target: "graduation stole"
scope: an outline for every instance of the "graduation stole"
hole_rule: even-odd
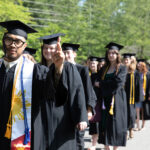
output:
[[[146,74],[144,74],[143,77],[143,85],[144,97],[144,101],[146,97],[146,85],[147,87],[146,83],[147,81]]]
[[[130,104],[134,104],[135,100],[135,84],[134,77],[134,73],[131,73],[130,76]]]
[[[16,67],[14,75],[14,80],[12,92],[11,107],[10,113],[6,129],[5,137],[9,139],[11,139],[11,150],[20,150],[18,149],[30,150],[30,146],[31,126],[31,109],[32,87],[32,83],[33,71],[34,63],[23,57],[22,56]]]
[[[110,115],[113,115],[114,113],[113,109],[114,107],[115,99],[113,94],[112,99],[111,106],[109,112]],[[104,80],[106,74],[110,66],[111,65],[108,65],[105,70],[103,74],[101,79]],[[105,109],[104,101],[103,99],[102,105],[102,109]]]

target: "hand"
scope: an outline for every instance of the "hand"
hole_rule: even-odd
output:
[[[87,127],[87,122],[83,121],[81,123],[80,121],[77,125],[78,130],[82,131],[86,129]]]
[[[100,87],[99,82],[95,82],[94,85],[96,87]]]
[[[36,62],[33,56],[29,54],[23,54],[24,58],[25,57],[34,63],[36,63]]]
[[[88,118],[89,121],[91,119],[93,115],[92,116],[92,112],[88,112],[87,114]]]
[[[55,64],[56,69],[58,73],[61,73],[63,68],[63,64],[65,59],[65,56],[63,52],[61,47],[60,40],[61,40],[59,36],[58,38],[57,45],[57,50],[53,53],[52,54],[53,63]]]

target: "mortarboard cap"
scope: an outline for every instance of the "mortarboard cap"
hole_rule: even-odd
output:
[[[27,25],[22,22],[18,20],[12,20],[10,21],[0,22],[0,26],[1,26],[7,29],[8,31],[8,33],[21,36],[25,38],[26,40],[27,38],[27,34],[29,33],[33,33],[37,32],[37,31]]]
[[[80,46],[79,44],[65,43],[62,44],[62,49],[63,51],[68,50],[70,50],[77,51]]]
[[[90,56],[89,59],[91,61],[98,61],[98,57],[92,56]]]
[[[36,53],[36,49],[31,48],[27,47],[26,47],[23,53],[26,54],[34,55]]]
[[[145,62],[147,60],[145,59],[137,59],[138,64],[140,62]]]
[[[50,44],[48,45],[55,44],[56,44],[58,39],[58,37],[63,36],[64,36],[66,35],[62,33],[58,33],[56,34],[44,36],[39,38],[41,41],[42,39],[44,44]]]
[[[122,54],[123,58],[131,58],[131,54],[129,53],[126,53]]]
[[[136,56],[136,53],[130,53],[131,56]]]
[[[99,57],[98,60],[98,62],[102,62],[105,61],[105,57]]]
[[[121,50],[124,46],[118,44],[113,42],[111,42],[107,45],[106,46],[105,48],[108,48],[110,50]]]

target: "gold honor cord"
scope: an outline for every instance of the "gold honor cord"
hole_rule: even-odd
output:
[[[91,71],[89,71],[89,76],[91,76]]]
[[[19,66],[17,70],[14,82],[13,87],[12,94],[11,107],[9,117],[7,124],[6,131],[4,137],[8,138],[9,140],[11,138],[11,134],[12,120],[12,112],[14,104],[15,96],[16,92],[16,88],[17,78],[21,69],[22,63],[23,61],[22,58],[19,64]]]
[[[114,109],[115,98],[113,94],[111,105],[109,112],[110,115],[113,115],[114,114],[113,107]],[[102,80],[104,80],[106,74],[110,66],[109,64],[104,72],[103,77],[102,75]]]
[[[144,95],[144,101],[146,97],[146,85],[147,87],[146,83],[147,81],[146,74],[144,74],[143,79],[143,83]]]
[[[130,104],[134,104],[135,100],[135,86],[134,77],[134,73],[131,73],[130,76]]]

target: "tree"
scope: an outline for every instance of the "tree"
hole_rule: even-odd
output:
[[[26,23],[31,23],[31,19],[30,14],[31,13],[27,12],[28,9],[22,6],[22,5],[21,1],[17,0],[18,1],[12,0],[13,1],[5,0],[0,0],[0,14],[1,12],[0,19],[1,21],[12,20],[20,20]],[[4,34],[5,30],[6,29],[0,28],[1,29],[0,32],[0,37],[3,37],[3,32]],[[3,54],[3,53],[4,52],[0,51],[0,56],[4,55]],[[0,45],[2,45],[2,43],[1,42],[2,40],[0,40]],[[2,49],[2,46],[0,48]]]

